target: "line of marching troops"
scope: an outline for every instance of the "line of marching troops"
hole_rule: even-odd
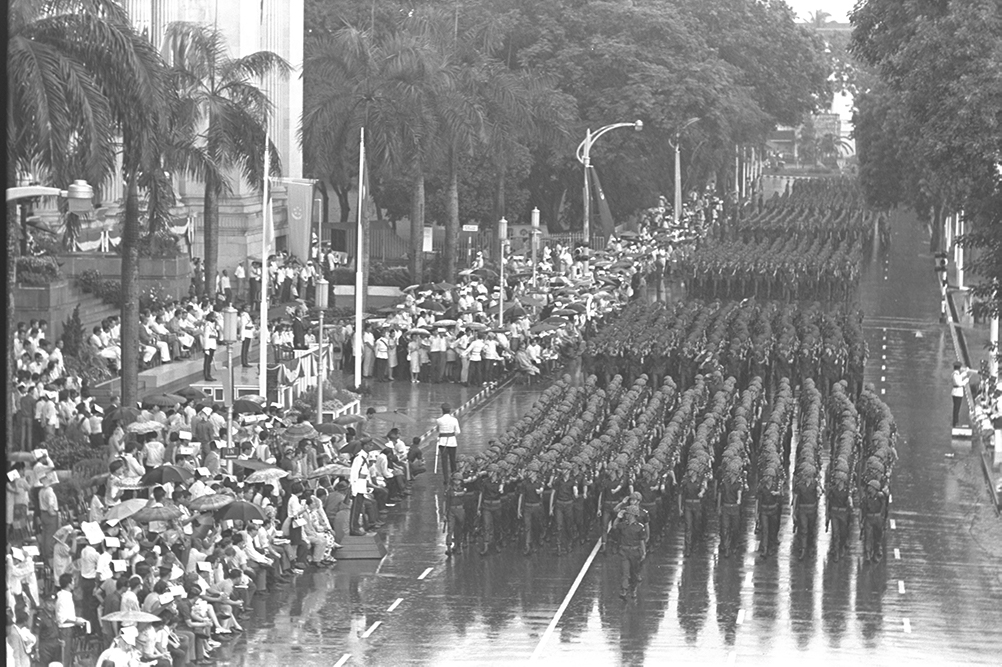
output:
[[[789,380],[782,378],[767,416],[764,411],[765,393],[762,380],[755,376],[739,395],[734,377],[723,380],[719,373],[707,377],[697,376],[695,385],[682,394],[658,447],[648,446],[640,464],[624,470],[613,455],[594,469],[583,469],[568,459],[551,465],[536,458],[520,472],[496,461],[479,470],[477,461],[460,457],[456,471],[447,479],[445,525],[449,555],[476,549],[482,556],[514,544],[526,555],[555,543],[557,556],[600,536],[600,551],[619,551],[623,557],[623,595],[635,595],[640,567],[651,539],[657,541],[665,536],[675,517],[681,517],[685,535],[684,553],[687,557],[706,526],[711,505],[719,515],[720,550],[726,558],[736,548],[753,455],[756,459],[756,529],[762,558],[775,554],[792,452],[795,415],[799,429],[792,488],[792,512],[796,555],[802,559],[816,539],[819,500],[826,501],[826,527],[832,530],[831,552],[835,561],[846,554],[854,505],[860,507],[861,539],[866,560],[880,560],[893,452],[894,426],[887,407],[868,389],[859,401],[870,414],[859,415],[843,380],[833,386],[826,401],[810,377],[801,384],[799,407]],[[827,479],[822,479],[820,451],[827,444],[831,453]]]

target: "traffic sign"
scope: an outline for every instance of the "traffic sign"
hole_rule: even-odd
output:
[[[466,232],[475,233],[479,231],[479,224],[463,224],[462,227],[462,231]]]

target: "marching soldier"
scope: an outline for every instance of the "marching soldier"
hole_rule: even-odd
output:
[[[798,552],[798,559],[803,560],[808,547],[812,540],[816,531],[817,519],[817,501],[819,494],[819,489],[816,478],[816,472],[811,468],[805,468],[805,473],[808,477],[798,482],[794,491],[794,502],[793,511],[795,518],[794,528]]]
[[[741,507],[744,483],[742,477],[742,470],[738,467],[741,463],[736,459],[729,459],[723,475],[720,493],[718,498],[720,514],[721,536],[721,545],[724,557],[729,557],[731,551],[734,547],[735,536],[740,532]]]
[[[882,547],[884,524],[886,519],[887,505],[887,499],[879,481],[871,480],[867,483],[865,496],[862,506],[862,511],[864,527],[864,561],[880,561],[883,557]]]
[[[620,469],[611,464],[606,471],[599,495],[597,516],[601,517],[601,541],[600,554],[605,552],[610,535],[614,529],[613,523],[615,516],[615,507],[630,491],[627,482]]]
[[[684,515],[685,532],[684,557],[690,555],[695,534],[702,519],[702,500],[707,488],[705,476],[701,479],[697,471],[692,470],[683,481],[680,497],[680,514]]]
[[[465,495],[464,479],[461,473],[456,472],[451,475],[451,483],[446,492],[447,506],[447,537],[446,541],[447,545],[446,555],[459,554],[462,550],[462,539],[465,533],[466,524]]]
[[[482,525],[484,541],[480,554],[485,555],[490,551],[491,545],[497,543],[496,530],[500,522],[501,500],[504,493],[504,484],[501,478],[501,468],[496,462],[487,466],[486,477],[482,480],[481,484],[477,510],[482,519]]]
[[[847,553],[848,546],[851,505],[851,497],[848,491],[848,471],[835,467],[832,473],[829,491],[827,495],[826,528],[831,524],[832,534],[832,548],[834,552],[834,558],[836,562]]]
[[[780,508],[780,494],[777,487],[777,479],[773,477],[764,477],[760,482],[758,494],[759,509],[760,537],[759,552],[764,559],[776,552],[778,535]]]
[[[533,538],[538,531],[541,542],[543,523],[542,495],[545,487],[540,477],[538,462],[534,461],[529,466],[527,476],[521,487],[521,492],[519,496],[517,513],[518,517],[523,523],[525,538],[523,554],[527,556],[532,552],[533,545],[538,541]]]
[[[632,503],[619,513],[615,521],[615,527],[619,530],[620,542],[622,575],[620,596],[625,600],[629,596],[636,597],[638,587],[641,580],[640,571],[643,559],[644,545],[649,536],[647,525],[640,522],[640,509],[638,505]]]
[[[574,503],[579,494],[577,483],[572,478],[572,465],[568,462],[561,463],[559,475],[551,483],[553,490],[550,500],[549,512],[555,519],[557,538],[557,554],[561,555],[573,546]]]

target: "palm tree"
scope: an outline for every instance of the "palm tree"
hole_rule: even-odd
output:
[[[399,31],[379,40],[370,32],[347,26],[331,36],[318,39],[314,56],[308,59],[305,67],[317,85],[303,116],[302,140],[318,158],[317,167],[320,172],[337,173],[330,161],[356,152],[359,127],[366,127],[366,150],[372,167],[383,177],[403,174],[411,184],[411,280],[419,281],[423,270],[424,182],[426,172],[437,157],[437,140],[441,131],[439,110],[452,82],[447,60],[419,36]],[[367,253],[363,250],[363,274],[367,281]],[[363,240],[368,238],[367,229],[363,229]]]
[[[809,13],[809,23],[814,29],[822,28],[826,25],[831,15],[823,10],[820,9]]]
[[[163,126],[160,110],[166,102],[162,63],[151,46],[134,31],[122,6],[111,0],[53,0],[44,3],[28,0],[9,0],[8,63],[7,186],[16,185],[18,168],[34,165],[49,173],[54,183],[64,184],[81,177],[101,185],[114,169],[116,136],[122,137],[127,174],[135,175],[150,165],[156,152],[155,140]],[[138,259],[134,251],[138,224],[138,205],[130,207],[127,202],[123,234],[123,286],[126,296],[123,312],[122,340],[127,342],[129,325],[139,320],[128,294],[138,294]],[[136,366],[130,374],[129,358],[136,359],[135,344],[130,354],[127,345],[123,347],[123,392],[135,393]],[[13,275],[8,274],[8,327],[13,326]],[[8,350],[8,394],[14,396],[12,382],[13,361]],[[12,423],[7,409],[8,442],[12,442]],[[8,244],[9,254],[17,246]],[[15,263],[9,260],[9,273]]]
[[[263,182],[263,149],[267,135],[266,128],[272,105],[266,94],[249,81],[273,74],[287,76],[291,68],[284,59],[271,51],[261,51],[236,59],[229,58],[224,35],[213,27],[178,21],[168,27],[165,39],[165,54],[169,60],[170,72],[184,113],[192,120],[187,129],[195,133],[189,145],[198,155],[185,157],[179,147],[176,164],[192,176],[203,179],[205,189],[203,214],[205,283],[210,297],[214,295],[218,257],[219,219],[219,199],[232,191],[223,169],[234,168],[253,186],[260,187]],[[281,174],[280,159],[272,143],[271,175]]]

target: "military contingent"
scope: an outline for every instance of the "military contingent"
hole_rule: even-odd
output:
[[[803,560],[814,551],[820,532],[831,530],[830,557],[836,561],[849,555],[852,525],[858,525],[864,560],[882,559],[883,527],[887,519],[896,432],[888,407],[862,382],[867,353],[860,311],[850,304],[861,246],[872,241],[875,220],[851,204],[827,213],[815,202],[834,195],[826,189],[812,193],[796,189],[784,196],[793,209],[773,207],[739,227],[735,243],[758,244],[763,256],[743,269],[770,281],[794,283],[801,279],[775,267],[776,262],[816,274],[808,286],[730,291],[723,295],[743,300],[658,302],[635,301],[596,320],[585,334],[581,363],[584,381],[576,384],[566,375],[545,390],[528,412],[473,457],[460,457],[447,485],[442,515],[449,556],[475,551],[485,558],[500,551],[563,556],[584,545],[621,560],[621,594],[626,601],[637,595],[645,557],[674,534],[681,536],[683,558],[697,557],[714,543],[725,560],[746,550],[743,535],[752,530],[759,558],[770,559],[780,550],[781,526],[787,516],[793,530],[792,555]],[[721,255],[723,245],[710,243],[696,251]]]

